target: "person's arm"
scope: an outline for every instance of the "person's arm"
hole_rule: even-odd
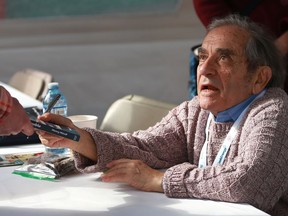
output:
[[[98,159],[97,164],[92,161],[88,160],[81,154],[74,152],[74,156],[77,168],[82,172],[94,172],[107,169],[107,164],[114,160],[117,160],[125,158],[130,159],[140,160],[149,166],[158,169],[166,168],[181,162],[186,159],[187,152],[187,148],[185,147],[186,137],[185,133],[182,127],[181,122],[173,112],[170,112],[162,121],[146,130],[141,130],[134,133],[121,133],[123,134],[107,132],[85,128],[92,136],[97,147],[98,155]],[[177,151],[174,151],[172,147],[168,148],[171,144],[171,140],[176,140],[171,145],[177,145],[178,141],[179,146]],[[179,134],[175,132],[179,130]]]
[[[85,128],[82,130],[76,128],[69,119],[59,116],[51,114],[47,114],[41,116],[41,120],[54,122],[55,123],[77,129],[81,136],[80,142],[75,142],[46,133],[40,132],[40,138],[43,144],[52,147],[67,147],[73,150],[76,166],[79,171],[87,173],[107,170],[107,164],[113,161],[125,158],[135,160],[139,160],[151,167],[158,169],[167,168],[187,160],[187,147],[186,145],[187,125],[183,126],[183,120],[179,117],[188,110],[188,102],[186,102],[170,112],[163,120],[147,130],[136,132],[132,134],[128,133],[121,134],[117,133],[105,132],[89,128]],[[193,125],[197,123],[197,121],[192,121]],[[87,141],[83,142],[84,137]],[[185,114],[183,118],[187,118]],[[193,114],[190,115],[191,119]]]
[[[196,99],[192,101],[183,103],[174,109],[156,125],[145,130],[136,132],[132,134],[128,133],[119,134],[106,132],[90,129],[86,129],[94,138],[97,145],[99,156],[96,164],[75,152],[74,155],[76,166],[81,172],[88,172],[105,171],[101,177],[104,182],[124,182],[140,190],[159,192],[163,192],[162,182],[164,174],[160,169],[165,169],[188,160],[187,143],[187,130],[196,127],[197,121],[192,120],[200,110],[199,105]],[[193,139],[195,132],[188,135],[190,140]],[[187,120],[188,115],[190,123],[188,127]]]
[[[47,113],[39,117],[40,120],[51,122],[72,128],[78,131],[80,135],[80,140],[77,142],[42,131],[37,131],[37,132],[42,143],[50,147],[66,147],[72,149],[73,151],[76,167],[82,172],[88,172],[107,171],[101,177],[104,182],[125,182],[138,189],[146,191],[152,191],[163,192],[162,185],[163,172],[152,168],[145,164],[143,161],[151,161],[150,166],[153,161],[155,166],[162,166],[169,163],[160,160],[153,156],[153,153],[145,152],[135,143],[132,140],[133,139],[131,134],[122,135],[117,133],[107,133],[93,129],[84,128],[85,130],[76,127],[70,119],[58,115]],[[134,157],[140,160],[122,159],[118,158],[132,158]],[[100,150],[96,150],[98,146]],[[132,141],[130,142],[127,139]]]
[[[164,173],[158,170],[168,168],[177,164],[180,164],[193,158],[193,147],[196,125],[200,123],[197,120],[200,110],[199,103],[196,96],[192,101],[183,103],[174,109],[156,125],[146,130],[136,132],[132,134],[128,133],[123,134],[107,132],[86,128],[83,130],[76,128],[70,120],[63,117],[51,114],[45,114],[46,118],[42,117],[40,118],[45,121],[51,121],[55,123],[77,129],[81,136],[80,142],[75,142],[46,133],[40,136],[42,143],[51,147],[68,147],[73,150],[75,165],[80,172],[87,173],[91,173],[101,171],[105,171],[102,177],[103,181],[108,182],[118,181],[119,182],[125,182],[141,190],[163,192],[162,181]],[[85,143],[82,138],[88,136],[86,140]],[[94,154],[92,158],[88,153]]]

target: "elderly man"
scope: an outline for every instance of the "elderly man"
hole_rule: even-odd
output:
[[[190,101],[185,102],[174,109],[156,125],[144,131],[138,131],[131,134],[125,133],[121,134],[105,132],[86,128],[82,130],[78,128],[68,119],[52,114],[46,114],[40,117],[43,121],[49,121],[75,128],[80,133],[81,138],[79,143],[68,140],[39,131],[41,141],[46,145],[52,147],[70,147],[74,152],[76,167],[83,172],[92,172],[105,171],[101,179],[106,182],[125,182],[141,190],[163,192],[169,197],[179,197],[196,198],[247,203],[274,215],[286,215],[288,208],[288,159],[288,97],[285,92],[278,87],[282,85],[284,72],[279,55],[271,37],[259,26],[233,14],[223,19],[214,21],[210,26],[199,51],[200,63],[198,67],[198,95]],[[163,173],[158,169],[167,169]]]

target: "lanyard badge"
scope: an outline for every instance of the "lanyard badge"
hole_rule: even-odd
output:
[[[223,164],[228,151],[231,145],[231,144],[235,138],[239,129],[240,124],[243,118],[243,117],[252,103],[257,99],[261,97],[265,94],[266,90],[264,90],[245,108],[237,119],[232,126],[227,135],[220,149],[217,154],[212,166],[221,165]],[[203,168],[207,166],[207,151],[209,140],[209,135],[210,137],[209,131],[209,127],[211,122],[214,117],[212,113],[210,113],[206,123],[205,134],[206,135],[205,142],[200,153],[199,162],[198,168]]]

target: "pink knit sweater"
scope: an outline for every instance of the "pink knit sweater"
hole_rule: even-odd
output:
[[[98,160],[97,164],[80,155],[75,152],[75,160],[77,168],[83,172],[96,172],[105,169],[105,165],[112,160],[123,158],[140,159],[152,167],[159,169],[168,168],[164,175],[163,184],[164,192],[168,197],[197,198],[243,203],[248,203],[262,210],[274,215],[288,215],[288,97],[285,92],[278,88],[270,88],[263,97],[253,102],[243,119],[241,129],[232,143],[223,165],[211,166],[218,151],[233,123],[219,123],[212,121],[210,128],[211,137],[207,153],[207,166],[203,169],[198,168],[199,155],[205,140],[205,127],[209,112],[200,108],[198,98],[183,103],[174,109],[160,122],[144,131],[139,131],[132,134],[127,133],[119,134],[89,129],[85,129],[93,135],[98,151]]]

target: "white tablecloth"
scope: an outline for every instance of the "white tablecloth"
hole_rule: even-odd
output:
[[[89,215],[114,216],[143,216],[161,215],[165,216],[210,215],[226,216],[224,215],[251,216],[261,216],[268,215],[247,204],[237,204],[204,200],[190,199],[174,199],[166,197],[164,194],[139,191],[125,184],[115,183],[104,183],[99,180],[100,173],[88,174],[80,174],[63,177],[58,181],[53,182],[49,181],[32,179],[12,174],[13,170],[17,167],[0,168],[0,215],[27,216],[35,215],[39,216],[66,215],[84,216]],[[44,146],[40,145],[24,145],[20,147],[0,147],[0,152],[4,153],[38,151]]]

